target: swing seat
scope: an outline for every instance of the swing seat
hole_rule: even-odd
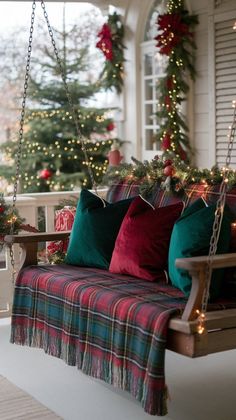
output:
[[[166,411],[166,391],[164,369],[164,358],[165,348],[192,358],[236,348],[236,298],[221,297],[208,305],[203,333],[199,335],[197,313],[200,308],[205,287],[208,256],[185,258],[176,260],[176,266],[189,272],[192,279],[192,285],[189,299],[185,298],[182,292],[162,278],[156,282],[149,282],[130,276],[111,273],[107,270],[69,265],[49,265],[38,264],[37,257],[38,242],[68,240],[70,231],[62,232],[7,235],[4,240],[9,244],[18,243],[22,249],[22,264],[16,282],[12,314],[12,330],[11,341],[16,344],[33,346],[43,348],[46,353],[61,358],[69,364],[76,366],[85,373],[128,391],[143,404],[144,410],[151,414],[165,415]],[[135,185],[119,184],[110,189],[108,195],[110,201],[137,195],[140,186]],[[217,197],[217,188],[206,191],[194,185],[185,193],[185,201],[192,202],[202,195],[210,202]],[[228,268],[236,266],[236,253],[231,253],[213,256],[212,268]],[[158,187],[155,192],[155,203],[165,205],[170,203],[170,196]],[[231,202],[234,194],[229,195]]]
[[[205,324],[205,330],[203,334],[198,334],[198,323],[196,310],[200,308],[206,279],[207,256],[184,258],[176,260],[176,266],[187,270],[192,278],[192,289],[182,314],[174,317],[170,319],[168,328],[167,345],[167,349],[183,355],[193,358],[236,348],[236,301],[224,299],[220,300],[216,303],[208,306],[213,309],[206,313]],[[22,251],[22,268],[37,265],[37,249],[40,242],[64,240],[69,239],[70,231],[65,232],[41,233],[35,233],[12,235],[7,235],[5,238],[6,243],[17,243],[21,245]],[[219,268],[236,267],[236,253],[228,254],[214,255],[212,268]]]
[[[209,304],[209,312],[207,312],[205,322],[205,330],[203,334],[198,334],[198,316],[196,311],[200,309],[206,280],[206,271],[208,256],[176,259],[176,267],[187,270],[192,278],[192,288],[189,298],[185,302],[180,315],[170,318],[168,329],[168,333],[167,348],[180,354],[192,357],[199,357],[208,354],[236,348],[236,299],[222,298],[213,304]],[[182,195],[177,197],[166,192],[157,184],[151,198],[156,207],[169,205],[178,201],[182,200],[189,205],[201,197],[209,204],[215,203],[219,195],[219,185],[209,187],[202,184],[195,184],[195,183],[186,188]],[[19,243],[22,248],[22,268],[32,265],[37,265],[37,242],[65,240],[69,238],[70,232],[63,232],[9,235],[5,237],[6,242],[13,243]],[[112,202],[137,195],[140,190],[140,185],[135,183],[127,183],[125,180],[111,186],[107,194],[107,201]],[[232,253],[230,254],[218,255],[214,256],[212,268],[227,268],[236,266],[236,254]],[[226,200],[232,211],[236,212],[236,189],[235,187],[227,193]]]
[[[192,358],[203,356],[236,348],[236,299],[219,299],[214,303],[209,305],[209,310],[206,314],[205,323],[205,329],[202,335],[198,333],[198,326],[197,311],[200,307],[204,290],[206,272],[208,256],[185,258],[176,260],[176,267],[186,269],[192,277],[192,288],[188,300],[184,303],[182,313],[169,319],[167,342],[167,349]],[[65,232],[41,233],[35,233],[12,235],[7,235],[5,238],[6,244],[19,243],[22,249],[22,264],[21,268],[37,265],[37,249],[40,242],[64,240],[69,239],[70,231]],[[223,268],[236,267],[236,253],[217,255],[213,256],[212,268]]]

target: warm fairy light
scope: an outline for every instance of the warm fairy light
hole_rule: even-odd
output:
[[[236,30],[236,23],[235,21],[233,28],[233,30]]]
[[[8,224],[14,224],[16,222],[17,218],[15,215],[14,215],[10,217],[7,221]]]
[[[205,314],[199,310],[196,310],[196,314],[198,315],[198,323],[197,330],[198,334],[202,335],[205,330]]]

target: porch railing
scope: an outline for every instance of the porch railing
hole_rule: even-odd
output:
[[[45,220],[45,231],[48,232],[54,231],[54,222],[55,208],[65,200],[78,199],[81,191],[68,191],[66,192],[53,192],[43,193],[21,194],[17,196],[17,208],[19,211],[20,216],[24,217],[26,223],[38,228],[39,213],[39,209],[43,207]],[[12,269],[10,261],[10,257],[8,249],[0,254],[0,318],[5,317],[10,315],[11,309],[13,292],[12,275]],[[19,246],[14,245],[15,265],[16,272],[18,272],[21,253]],[[99,195],[105,197],[107,189],[99,189]],[[11,204],[12,200],[11,196],[4,199],[7,203]]]

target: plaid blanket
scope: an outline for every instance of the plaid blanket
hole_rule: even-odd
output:
[[[163,415],[167,414],[167,394],[165,380],[164,364],[168,325],[170,317],[182,311],[186,303],[183,293],[167,283],[163,272],[161,272],[159,282],[147,282],[133,277],[109,273],[105,270],[62,265],[44,265],[24,268],[20,273],[16,281],[12,318],[11,343],[33,346],[43,348],[46,353],[62,359],[69,365],[75,365],[85,373],[129,392],[138,400],[149,414]],[[222,300],[208,306],[210,311],[227,307],[235,307],[235,301]]]
[[[166,415],[166,390],[164,370],[164,361],[168,323],[171,316],[184,307],[185,303],[182,292],[168,285],[163,274],[160,274],[160,282],[154,283],[146,282],[132,277],[113,274],[105,270],[59,265],[47,265],[49,266],[27,267],[21,271],[16,283],[12,319],[11,343],[43,348],[46,353],[60,358],[70,365],[75,365],[85,373],[129,392],[138,400],[149,414]]]

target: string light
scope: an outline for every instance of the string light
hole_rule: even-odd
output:
[[[198,319],[197,330],[198,334],[202,335],[204,333],[205,329],[205,318],[206,318],[204,313],[197,309],[196,312],[198,318],[197,321]]]
[[[191,16],[186,14],[183,0],[169,0],[167,3],[167,13],[159,15],[157,23],[159,32],[155,39],[157,40],[157,45],[160,54],[165,55],[168,59],[168,63],[165,70],[166,75],[158,84],[158,95],[161,99],[160,103],[161,109],[157,110],[156,115],[162,122],[156,134],[156,140],[160,140],[161,148],[167,159],[179,156],[182,160],[186,161],[192,152],[187,134],[188,130],[182,115],[180,107],[181,103],[186,99],[186,93],[188,89],[186,82],[186,76],[187,72],[193,80],[195,75],[195,71],[192,65],[192,57],[194,52],[184,46],[185,41],[189,36],[192,40],[193,28],[198,22],[197,16],[193,15]],[[163,133],[164,127],[168,127],[168,136],[173,135],[171,147],[170,148],[169,141]]]

